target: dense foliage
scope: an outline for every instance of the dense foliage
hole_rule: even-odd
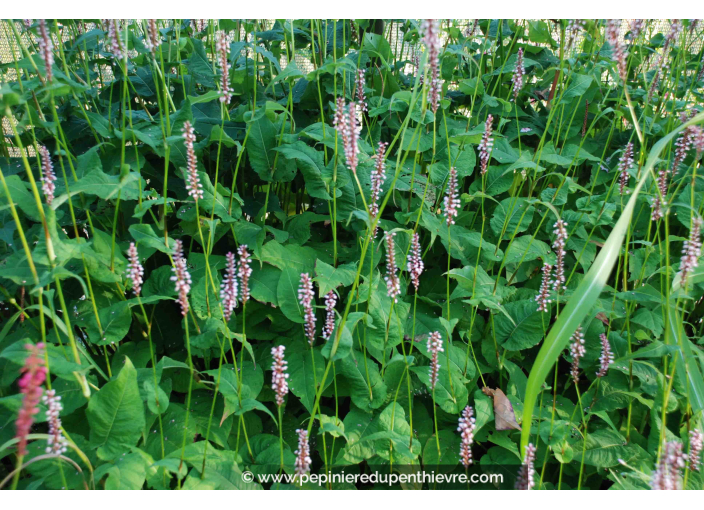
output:
[[[1,66],[0,105],[4,132],[0,153],[0,288],[4,300],[0,338],[0,480],[5,488],[242,488],[300,488],[300,480],[275,483],[243,479],[242,474],[427,470],[447,473],[502,473],[505,481],[484,486],[548,489],[703,488],[698,466],[704,405],[702,330],[704,275],[698,268],[704,185],[699,178],[702,135],[702,27],[692,20],[498,20],[161,20],[14,20],[3,31],[16,58]],[[353,488],[356,484],[331,482],[324,487]]]

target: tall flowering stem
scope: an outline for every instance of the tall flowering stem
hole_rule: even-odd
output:
[[[445,195],[443,203],[444,207],[444,214],[446,218],[446,222],[448,226],[455,224],[455,219],[458,215],[461,204],[458,191],[458,179],[456,167],[451,167],[449,173],[446,195]]]
[[[322,336],[326,341],[332,338],[335,326],[335,307],[337,300],[337,296],[333,290],[331,290],[326,294],[325,298],[326,316],[325,325],[323,329]]]
[[[384,142],[379,142],[378,148],[375,157],[375,167],[371,175],[371,182],[370,203],[369,208],[372,221],[376,218],[379,212],[379,201],[382,190],[382,186],[385,179],[385,153],[388,143]],[[373,232],[373,237],[376,237],[378,227],[378,223]]]
[[[524,62],[524,48],[520,48],[517,53],[517,56],[514,73],[512,77],[514,101],[517,100],[519,92],[523,88],[524,82],[525,71]]]
[[[16,436],[19,440],[17,453],[20,457],[26,455],[27,437],[34,422],[34,417],[39,411],[38,406],[41,400],[43,392],[42,385],[46,378],[47,371],[44,361],[44,343],[39,343],[36,345],[26,343],[25,348],[29,353],[21,370],[22,375],[18,383],[23,399],[22,405],[18,413],[18,417],[15,424],[16,428]]]
[[[571,371],[571,375],[575,385],[577,385],[579,378],[579,365],[580,359],[586,354],[584,335],[581,324],[572,336],[572,342],[570,346],[570,353],[572,358]]]
[[[680,265],[680,271],[682,286],[686,286],[687,279],[693,270],[698,267],[698,261],[701,255],[702,242],[701,237],[702,219],[698,217],[692,220],[692,226],[690,232],[690,238],[683,243],[682,257]]]
[[[663,446],[657,466],[652,475],[650,485],[653,490],[682,490],[682,484],[680,475],[685,466],[685,461],[687,457],[682,450],[682,444],[676,441],[666,442]]]
[[[485,131],[479,146],[481,175],[486,174],[491,154],[493,148],[494,140],[492,135],[493,131],[493,117],[490,113],[486,120],[485,127]]]
[[[144,269],[140,261],[137,248],[134,242],[131,242],[128,251],[128,268],[127,266],[128,277],[132,284],[132,288],[135,295],[139,295],[143,284]]]
[[[669,171],[664,167],[659,170],[656,182],[657,188],[653,201],[651,204],[651,220],[656,221],[663,218],[666,212],[667,203],[666,198],[668,189]]]
[[[218,100],[223,103],[229,104],[232,98],[232,89],[230,85],[229,77],[230,69],[228,57],[229,50],[229,46],[226,33],[223,31],[218,31],[216,35],[216,51],[217,51],[222,71],[221,88],[222,95]]]
[[[397,298],[401,291],[400,286],[400,280],[397,273],[398,269],[395,262],[395,243],[394,241],[395,233],[386,233],[385,239],[386,241],[387,274],[384,278],[387,286],[387,294],[396,304]]]
[[[566,289],[565,284],[566,278],[565,280],[564,258],[566,254],[565,247],[566,241],[568,236],[566,228],[568,224],[561,219],[558,219],[554,226],[554,233],[556,236],[555,240],[552,245],[556,254],[555,275],[555,279],[553,283],[554,290],[558,292],[562,289]]]
[[[171,281],[175,281],[175,288],[178,295],[178,301],[181,307],[181,311],[183,318],[187,315],[189,308],[188,295],[191,288],[191,277],[187,267],[187,261],[184,255],[182,242],[180,239],[175,241],[172,272],[174,273],[171,277]]]
[[[602,348],[601,354],[599,359],[600,363],[600,368],[596,375],[599,377],[604,377],[607,373],[610,365],[614,360],[614,356],[611,350],[610,344],[606,335],[602,333],[600,337]]]
[[[304,312],[305,329],[305,333],[311,346],[312,346],[315,340],[316,332],[316,319],[313,307],[313,302],[314,294],[312,281],[308,273],[302,273],[300,277],[300,283],[298,291],[298,296],[299,302],[303,308]]]
[[[194,145],[196,138],[193,126],[189,121],[185,121],[183,127],[183,135],[187,156],[187,166],[186,187],[190,196],[197,200],[203,198],[204,194],[198,174],[197,165],[197,158],[195,154]]]
[[[307,475],[310,471],[310,466],[312,462],[310,455],[310,448],[309,444],[308,431],[304,429],[297,429],[296,432],[298,435],[298,447],[295,453],[296,457],[294,465],[296,475],[300,476]]]
[[[536,447],[530,442],[525,449],[525,455],[522,466],[519,470],[517,479],[515,485],[515,489],[520,490],[531,490],[535,485],[534,477],[535,475],[535,469],[534,465],[535,461]]]
[[[439,55],[441,44],[439,37],[440,27],[439,20],[433,19],[424,19],[421,23],[421,30],[424,35],[423,40],[428,52],[428,62],[430,74],[430,82],[428,88],[428,102],[430,103],[432,111],[436,114],[440,100],[442,84],[439,77]]]
[[[43,192],[47,203],[50,206],[54,198],[56,176],[54,171],[50,153],[45,146],[39,146],[39,151],[42,169],[42,175],[41,179]]]
[[[549,312],[549,305],[551,301],[549,298],[551,281],[552,266],[546,262],[545,262],[542,269],[542,280],[539,292],[535,299],[538,304],[537,312]]]
[[[45,19],[39,19],[39,49],[45,64],[45,73],[46,81],[50,83],[53,81],[53,65],[54,61],[53,52],[53,45],[50,32],[49,32]]]
[[[285,397],[289,390],[288,383],[289,374],[287,372],[287,363],[284,358],[285,346],[281,345],[270,350],[273,358],[272,371],[272,388],[275,393],[275,398],[277,406],[283,406]]]
[[[68,443],[63,434],[60,414],[63,409],[61,402],[61,397],[56,395],[56,391],[53,389],[47,391],[42,400],[47,407],[46,415],[49,426],[49,431],[45,453],[50,454],[61,455],[67,451]]]
[[[356,85],[355,100],[359,106],[361,111],[366,112],[368,110],[364,88],[365,86],[365,69],[358,69],[356,76]]]
[[[424,269],[424,264],[422,260],[421,246],[420,245],[419,235],[416,231],[412,237],[410,250],[408,256],[407,269],[411,279],[411,281],[414,286],[417,294],[419,287],[419,279]]]
[[[439,370],[441,366],[439,363],[438,356],[440,352],[444,352],[441,335],[438,331],[430,333],[427,343],[427,350],[431,357],[429,369],[429,377],[431,388],[433,392],[439,379]]]
[[[607,40],[612,48],[613,55],[617,63],[620,78],[625,81],[627,78],[627,59],[628,53],[624,44],[620,39],[620,33],[621,19],[610,19],[607,23],[606,29],[605,31]]]
[[[249,279],[252,273],[251,265],[251,257],[248,251],[248,246],[244,244],[239,246],[237,252],[239,257],[237,275],[240,280],[241,299],[244,305],[249,300],[250,296]]]
[[[476,421],[474,417],[474,412],[472,406],[467,406],[463,411],[458,424],[458,430],[461,436],[460,455],[460,459],[464,467],[468,468],[473,462],[471,447],[473,443]]]
[[[235,254],[229,251],[226,255],[226,264],[225,275],[221,285],[220,295],[222,303],[224,317],[227,322],[230,321],[232,314],[238,303],[238,286],[236,270]]]
[[[160,37],[157,26],[157,19],[147,19],[147,36],[145,40],[145,45],[151,52],[154,57],[156,50],[160,43]]]
[[[629,142],[624,149],[622,156],[619,160],[618,169],[620,175],[619,180],[619,191],[622,196],[625,190],[627,192],[627,188],[630,177],[629,171],[632,167],[634,162],[633,153],[634,148],[632,142]]]

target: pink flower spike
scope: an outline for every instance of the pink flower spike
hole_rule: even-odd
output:
[[[535,299],[538,303],[537,311],[542,312],[549,312],[549,304],[551,301],[549,297],[551,282],[552,265],[544,263],[542,270],[542,280],[539,292]]]
[[[461,206],[461,202],[459,198],[458,187],[458,179],[456,167],[451,167],[449,173],[447,188],[446,194],[443,201],[444,211],[448,227],[455,224],[455,219],[458,215]]]
[[[53,45],[50,32],[49,31],[46,24],[46,20],[40,18],[39,23],[39,42],[38,40],[39,49],[45,64],[46,81],[50,83],[53,81],[53,65],[54,61],[53,52]]]
[[[49,424],[49,433],[45,453],[48,454],[60,455],[66,453],[68,446],[68,442],[63,434],[60,414],[63,409],[61,402],[61,397],[56,395],[56,391],[52,389],[47,391],[42,398],[43,403],[47,406],[46,416]]]
[[[680,265],[681,285],[685,287],[688,278],[692,271],[698,267],[698,262],[701,255],[702,242],[701,239],[701,230],[703,222],[701,218],[697,217],[692,220],[692,226],[690,232],[690,238],[683,243],[682,256]]]
[[[332,337],[334,331],[335,325],[335,307],[337,300],[337,296],[333,289],[327,293],[325,299],[326,313],[326,319],[324,328],[322,333],[322,337],[327,341]]]
[[[524,63],[524,48],[520,48],[517,53],[517,56],[514,73],[512,78],[513,88],[513,93],[514,101],[517,100],[518,95],[521,89],[523,88],[525,72]]]
[[[129,261],[127,269],[129,278],[132,284],[132,288],[135,295],[139,295],[140,294],[143,282],[144,269],[139,259],[137,247],[134,242],[131,242],[128,251],[128,261]]]
[[[189,121],[185,121],[183,125],[183,135],[187,158],[187,170],[186,187],[190,196],[197,200],[199,199],[203,199],[204,194],[198,173],[197,164],[197,158],[195,154],[194,145],[196,138],[193,126]]]
[[[428,88],[428,101],[434,114],[438,108],[441,97],[442,83],[439,77],[439,55],[441,44],[439,37],[440,27],[440,22],[436,19],[424,19],[421,23],[421,30],[424,35],[423,41],[428,51],[428,63],[430,74],[430,80]]]
[[[572,358],[571,371],[571,375],[575,385],[579,382],[579,365],[580,359],[586,354],[584,334],[580,325],[572,336],[572,342],[570,346],[570,353]]]
[[[226,264],[225,275],[221,285],[220,297],[222,302],[223,312],[226,321],[229,322],[231,318],[232,314],[238,303],[238,287],[236,271],[235,254],[229,251],[226,255]]]
[[[298,449],[293,453],[297,456],[294,465],[296,475],[300,476],[307,475],[310,471],[310,466],[312,462],[310,455],[310,449],[307,429],[297,429],[296,432],[298,435]]]
[[[602,349],[600,359],[600,370],[596,373],[597,377],[604,377],[607,373],[610,365],[614,360],[614,356],[611,350],[610,344],[608,339],[606,335],[602,333],[600,336],[600,340],[602,345]]]
[[[416,231],[412,236],[411,247],[408,256],[407,269],[417,294],[419,286],[419,279],[424,269],[424,265],[422,258],[421,248],[419,239],[419,235]]]
[[[387,272],[386,276],[384,277],[387,287],[387,294],[396,304],[398,301],[397,297],[401,294],[400,284],[400,280],[397,273],[398,269],[395,262],[395,245],[394,241],[395,233],[387,233],[385,237],[386,242]]]
[[[360,111],[367,112],[368,110],[364,89],[365,85],[365,69],[358,69],[356,79],[355,101],[360,105]]]
[[[488,167],[494,142],[493,135],[492,137],[493,129],[492,123],[493,121],[493,116],[489,114],[485,123],[485,132],[479,145],[481,173],[482,175],[486,174]]]
[[[427,348],[428,352],[431,356],[431,359],[429,369],[429,377],[431,389],[434,390],[439,379],[439,370],[441,366],[439,363],[438,356],[440,352],[444,352],[441,335],[437,330],[429,335],[427,343]]]
[[[170,280],[175,282],[175,289],[178,294],[178,301],[181,307],[181,312],[184,317],[187,315],[189,308],[188,295],[191,288],[191,277],[187,267],[187,262],[183,253],[183,245],[181,240],[175,240],[173,259],[173,264],[172,271],[174,273]]]
[[[461,436],[460,455],[460,459],[464,467],[468,468],[473,462],[471,447],[473,443],[476,420],[475,421],[473,408],[470,406],[466,406],[459,420],[458,430]]]
[[[42,169],[42,175],[41,179],[43,192],[48,205],[52,204],[54,197],[56,176],[54,172],[51,156],[48,150],[45,146],[39,146],[39,151]]]
[[[302,273],[300,277],[300,283],[298,291],[298,298],[299,302],[303,308],[305,325],[305,333],[311,347],[315,341],[316,331],[316,319],[313,307],[313,302],[314,294],[312,281],[308,273]]]
[[[623,195],[625,190],[628,194],[627,188],[630,177],[629,171],[633,166],[634,161],[633,154],[634,147],[632,142],[629,142],[624,149],[622,156],[619,160],[618,169],[620,175],[619,182],[619,190],[621,195]]]
[[[219,101],[226,104],[230,103],[232,96],[232,89],[230,85],[229,77],[230,69],[228,57],[229,51],[229,46],[226,33],[223,31],[218,31],[216,34],[216,50],[219,56],[220,65],[222,69],[221,89],[222,95],[219,99]]]
[[[250,266],[251,262],[251,257],[248,251],[247,246],[243,244],[239,246],[237,251],[239,259],[238,266],[237,275],[240,280],[241,299],[244,305],[249,300],[250,296],[249,279],[252,273],[252,270]]]
[[[535,485],[534,477],[535,473],[534,463],[535,461],[536,447],[530,443],[525,447],[525,455],[523,463],[519,471],[515,485],[515,489],[520,490],[531,490]]]
[[[272,372],[272,388],[274,389],[276,402],[278,406],[282,406],[284,403],[284,399],[289,390],[288,383],[289,374],[287,372],[287,363],[284,358],[285,346],[281,345],[270,350],[273,357]]]
[[[16,428],[16,433],[15,437],[19,439],[17,453],[20,457],[26,454],[27,436],[30,432],[35,416],[39,411],[38,407],[43,393],[42,385],[46,378],[47,371],[45,366],[44,351],[45,343],[39,343],[36,345],[26,343],[25,348],[29,353],[20,371],[22,375],[18,383],[21,392],[24,396],[22,406],[19,410],[17,419],[15,424]]]

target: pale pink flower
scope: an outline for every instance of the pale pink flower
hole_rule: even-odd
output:
[[[704,443],[704,435],[699,429],[694,429],[689,431],[689,438],[690,446],[688,455],[690,470],[699,471],[702,458],[701,455]]]
[[[446,194],[443,201],[444,211],[446,218],[446,222],[448,226],[455,224],[455,219],[458,215],[461,204],[458,191],[458,182],[457,171],[455,167],[451,167],[449,173],[447,188]]]
[[[633,153],[634,148],[632,142],[629,142],[624,149],[622,156],[619,160],[618,169],[620,175],[619,184],[619,190],[622,196],[627,189],[628,183],[630,179],[630,175],[628,171],[632,168],[634,162]]]
[[[397,297],[401,294],[400,284],[400,280],[397,273],[397,267],[395,261],[395,254],[394,249],[395,245],[394,241],[395,233],[386,233],[385,239],[386,239],[387,274],[384,278],[387,286],[387,294],[394,302],[398,302]]]
[[[124,58],[125,54],[120,40],[118,20],[110,19],[106,19],[102,21],[107,27],[107,35],[110,46],[110,51],[112,52],[114,60],[118,61]]]
[[[313,302],[314,294],[312,281],[308,273],[302,273],[300,277],[300,283],[298,291],[298,299],[304,311],[305,333],[311,346],[312,346],[315,340],[316,332],[316,319],[313,307]]]
[[[628,53],[623,42],[619,39],[620,33],[621,19],[609,19],[605,30],[607,40],[612,48],[613,55],[616,60],[620,78],[625,81],[627,77],[627,59]]]
[[[47,82],[51,83],[53,79],[53,69],[52,69],[54,61],[53,52],[53,45],[50,32],[49,31],[46,24],[46,20],[40,18],[39,23],[39,41],[38,39],[39,49],[45,64],[46,78]]]
[[[518,476],[515,485],[515,489],[520,490],[531,490],[535,485],[534,477],[535,475],[535,467],[534,467],[536,448],[531,442],[525,447],[525,456],[521,467],[518,473]]]
[[[645,27],[646,23],[646,19],[634,19],[632,24],[630,28],[631,32],[631,41],[635,41],[641,33]]]
[[[607,373],[610,365],[614,360],[614,356],[611,350],[611,347],[607,336],[602,333],[600,337],[602,348],[601,354],[599,359],[600,363],[600,370],[596,373],[597,377],[604,377]]]
[[[441,366],[439,363],[438,356],[440,352],[444,352],[441,334],[437,331],[430,333],[427,343],[427,348],[431,358],[429,368],[429,377],[431,389],[434,390],[439,380],[439,370]]]
[[[521,89],[523,88],[525,72],[524,61],[524,48],[519,48],[517,53],[517,57],[513,77],[512,75],[513,91],[514,101],[517,100],[518,95]]]
[[[289,375],[287,372],[287,363],[284,358],[285,346],[280,345],[271,349],[271,353],[273,357],[272,372],[272,387],[275,393],[275,399],[278,406],[282,406],[284,403],[284,398],[289,391],[288,382]]]
[[[564,256],[566,255],[565,247],[567,238],[568,236],[566,228],[568,224],[561,219],[558,219],[554,226],[555,230],[553,232],[556,236],[555,240],[552,246],[554,248],[557,258],[555,266],[555,279],[552,286],[557,293],[562,289],[566,289],[565,282]]]
[[[470,406],[466,406],[459,420],[458,429],[461,435],[460,456],[461,461],[464,467],[468,468],[473,462],[471,447],[473,443],[476,420],[475,421],[473,408]]]
[[[664,217],[666,210],[664,209],[667,205],[666,196],[667,198],[668,184],[668,170],[666,167],[662,167],[658,172],[657,183],[657,189],[659,193],[656,191],[651,207],[652,209],[651,218],[654,222]]]
[[[424,264],[422,258],[421,248],[419,239],[419,235],[416,231],[412,236],[411,244],[411,248],[408,255],[407,269],[417,294],[419,286],[419,279],[424,269]]]
[[[358,162],[359,149],[358,144],[361,127],[357,122],[356,111],[356,106],[354,102],[349,103],[346,114],[342,105],[345,101],[341,98],[338,98],[336,112],[334,120],[336,130],[342,135],[343,147],[348,168],[354,173],[356,173]]]
[[[152,55],[155,55],[156,50],[160,43],[160,37],[157,26],[157,19],[147,19],[147,26],[148,30],[145,39],[145,46],[151,51]]]
[[[227,322],[230,321],[232,314],[238,303],[238,287],[236,271],[235,254],[229,251],[226,255],[226,262],[225,275],[221,285],[220,295],[222,303],[224,317]]]
[[[295,468],[295,474],[299,476],[307,475],[310,471],[310,465],[312,464],[312,460],[310,456],[310,449],[308,435],[308,431],[304,429],[297,429],[296,432],[298,435],[298,448],[295,452],[296,458],[294,466]]]
[[[229,46],[226,33],[223,31],[218,31],[216,35],[216,51],[218,52],[220,63],[222,70],[221,89],[222,95],[219,99],[219,101],[226,104],[230,103],[232,96],[232,89],[230,85],[229,77],[230,69],[228,57],[229,50]]]
[[[493,121],[493,117],[490,113],[486,120],[485,127],[485,131],[481,141],[478,147],[479,148],[480,156],[481,174],[486,174],[494,142],[493,135],[492,137],[493,129],[492,123]]]
[[[650,485],[653,490],[682,490],[681,472],[685,467],[685,462],[687,457],[682,450],[682,444],[676,441],[664,443],[656,469],[652,474]]]
[[[365,69],[358,69],[357,71],[356,80],[355,99],[360,108],[360,111],[368,111],[364,89],[365,85]]]
[[[251,258],[246,245],[244,244],[239,246],[237,252],[239,257],[237,274],[240,280],[241,299],[244,305],[249,300],[250,296],[249,279],[252,273],[252,270],[250,266],[251,262]]]
[[[580,360],[586,353],[584,336],[583,331],[580,325],[572,336],[572,342],[570,346],[570,353],[572,358],[571,371],[571,375],[575,385],[579,382],[579,364]]]
[[[439,37],[440,27],[439,19],[424,19],[421,23],[421,30],[424,35],[423,41],[428,51],[428,62],[430,74],[430,81],[428,89],[428,100],[434,113],[437,112],[438,106],[441,96],[442,83],[439,78],[439,55],[441,44]]]
[[[53,202],[55,190],[55,186],[54,182],[57,178],[54,172],[51,156],[48,150],[45,146],[39,146],[39,152],[41,160],[42,172],[41,183],[42,181],[42,189],[47,203],[49,206]]]
[[[68,442],[64,436],[62,430],[62,424],[60,414],[63,409],[61,402],[61,397],[56,395],[55,390],[48,390],[42,399],[47,408],[46,415],[49,426],[49,431],[45,453],[50,454],[60,455],[66,452],[68,448]]]
[[[43,393],[42,385],[45,381],[47,372],[45,364],[44,353],[44,343],[39,343],[35,345],[27,343],[24,347],[29,353],[20,371],[22,375],[18,383],[20,391],[23,395],[23,399],[22,406],[19,410],[17,419],[15,424],[16,428],[16,436],[19,440],[17,453],[20,457],[26,454],[27,437],[34,422],[34,417],[39,411],[38,407]]]
[[[187,262],[183,252],[183,244],[180,239],[175,241],[173,257],[173,265],[172,270],[174,274],[170,278],[175,284],[175,289],[178,294],[178,301],[181,307],[181,312],[184,317],[187,315],[189,308],[188,295],[191,288],[191,277],[187,267]]]
[[[322,336],[325,340],[329,340],[332,336],[334,331],[335,325],[335,306],[337,301],[337,297],[334,291],[332,290],[328,292],[325,298],[326,314],[326,318],[325,325],[323,329]]]
[[[379,142],[378,148],[375,157],[375,167],[371,174],[371,180],[370,203],[369,207],[372,222],[376,218],[379,212],[379,201],[382,190],[382,186],[385,179],[385,152],[388,144],[384,142]],[[373,233],[373,237],[376,237],[378,226],[378,222]]]
[[[129,261],[127,269],[128,277],[132,284],[132,288],[135,295],[139,295],[140,294],[143,282],[144,268],[140,262],[137,248],[134,242],[131,242],[128,251],[128,259]]]
[[[203,198],[204,194],[198,173],[197,164],[197,158],[195,154],[194,145],[196,138],[193,126],[189,121],[185,121],[183,125],[183,131],[184,145],[186,149],[187,161],[187,170],[186,187],[190,196],[197,200]]]
[[[549,304],[551,301],[549,298],[551,283],[552,266],[546,262],[545,262],[542,269],[542,280],[539,292],[535,299],[538,304],[537,312],[549,312]]]
[[[701,237],[702,219],[698,217],[692,220],[692,226],[690,232],[690,238],[684,241],[680,266],[680,271],[682,286],[685,286],[688,277],[693,270],[698,267],[698,261],[701,255],[702,242]]]

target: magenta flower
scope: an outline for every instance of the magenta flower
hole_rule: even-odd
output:
[[[299,476],[307,475],[310,471],[310,466],[312,462],[310,455],[310,449],[307,429],[297,429],[296,432],[298,435],[298,448],[295,452],[296,458],[294,466],[295,468],[295,474]]]
[[[414,231],[411,242],[411,248],[408,255],[407,269],[417,294],[419,286],[419,279],[424,269],[424,264],[422,260],[422,256],[418,233]]]
[[[315,340],[316,332],[316,319],[313,307],[313,302],[314,294],[312,281],[308,273],[302,273],[300,277],[300,283],[298,291],[298,296],[299,302],[303,308],[304,312],[305,329],[305,333],[311,346],[312,346]]]
[[[482,139],[479,145],[481,172],[483,176],[487,171],[494,142],[492,134],[493,130],[492,124],[493,120],[493,116],[489,114],[486,120],[485,127],[485,131]]]
[[[531,442],[525,447],[525,456],[515,484],[515,489],[520,490],[531,490],[535,485],[534,477],[535,475],[535,469],[534,467],[536,448]]]
[[[539,292],[535,299],[538,304],[537,312],[549,312],[549,304],[551,301],[549,298],[551,283],[552,266],[546,262],[545,262],[542,269],[542,280]]]
[[[633,143],[629,142],[626,146],[620,159],[619,158],[618,170],[620,174],[619,187],[620,194],[623,195],[626,190],[631,175],[627,172],[632,168],[634,162],[633,155]]]
[[[39,50],[45,63],[46,81],[50,83],[53,81],[53,69],[52,69],[54,61],[53,52],[53,45],[50,32],[49,31],[46,24],[46,20],[40,18],[39,23],[39,41],[38,39]]]
[[[127,269],[128,277],[132,284],[132,288],[135,295],[139,295],[142,289],[144,270],[142,265],[140,262],[137,248],[134,242],[131,242],[128,251],[128,259],[129,261]]]
[[[607,373],[610,365],[614,360],[614,356],[611,350],[610,344],[606,335],[602,333],[600,337],[602,348],[601,354],[599,359],[600,361],[600,370],[596,373],[597,377],[604,377]]]
[[[54,198],[56,176],[54,172],[51,156],[48,150],[45,146],[38,146],[41,161],[42,171],[42,175],[41,179],[43,192],[47,203],[50,206]]]
[[[250,266],[251,262],[251,258],[246,245],[243,244],[239,246],[238,250],[237,250],[239,258],[237,274],[240,280],[241,299],[244,305],[249,300],[250,296],[249,279],[252,273],[252,270]]]
[[[178,294],[178,301],[181,307],[182,316],[186,316],[189,309],[188,295],[191,288],[191,277],[187,267],[187,262],[183,253],[183,245],[181,240],[175,240],[173,259],[173,266],[172,268],[173,274],[170,279],[175,282],[175,289]]]
[[[190,196],[197,200],[203,198],[204,194],[200,181],[197,168],[197,158],[194,149],[194,143],[196,138],[193,126],[189,121],[185,121],[183,125],[183,131],[184,145],[186,149],[187,157],[187,170],[186,187]]]
[[[431,358],[429,368],[429,377],[431,389],[434,390],[439,379],[439,370],[441,366],[439,363],[438,356],[440,352],[444,352],[441,335],[438,331],[430,333],[427,343],[427,348]]]
[[[280,345],[271,349],[271,353],[273,357],[272,372],[272,388],[274,389],[276,402],[278,406],[282,406],[284,403],[284,398],[289,390],[287,381],[289,377],[287,370],[287,363],[284,358],[285,346]]]
[[[47,446],[45,452],[49,454],[61,455],[67,451],[68,443],[63,434],[62,429],[62,424],[60,414],[63,409],[61,402],[61,397],[56,395],[56,391],[52,389],[47,391],[42,400],[47,407],[46,415],[49,425],[49,436],[47,440]]]
[[[222,303],[224,317],[227,322],[231,320],[232,313],[237,306],[238,302],[238,287],[236,271],[235,254],[229,251],[226,255],[226,264],[225,275],[221,285],[220,295]]]
[[[42,385],[46,378],[47,371],[45,366],[44,353],[44,343],[39,343],[36,345],[26,343],[25,348],[29,353],[20,371],[22,375],[18,383],[21,392],[24,396],[22,406],[19,410],[16,422],[16,436],[19,440],[17,455],[24,456],[27,452],[27,437],[34,421],[34,417],[39,411],[38,407],[43,393]]]
[[[218,31],[216,35],[216,50],[219,56],[220,63],[222,70],[221,89],[222,95],[219,99],[221,103],[229,104],[232,97],[232,89],[230,85],[229,78],[230,67],[228,58],[229,48],[226,32],[222,31]]]
[[[458,182],[457,171],[455,167],[451,167],[449,173],[446,195],[445,195],[443,203],[444,207],[444,213],[446,217],[446,222],[448,226],[455,224],[455,219],[458,215],[459,210],[461,206],[461,202],[459,198],[458,187]]]
[[[473,462],[471,447],[473,443],[476,419],[475,421],[473,408],[470,406],[466,406],[459,420],[458,429],[461,435],[460,456],[461,461],[464,467],[468,468]]]
[[[323,329],[322,336],[327,342],[332,336],[334,331],[335,325],[335,306],[337,301],[337,297],[334,291],[332,290],[327,293],[325,299],[326,314],[326,318],[325,325]]]
[[[397,267],[395,261],[395,256],[394,249],[395,245],[394,241],[395,233],[386,233],[385,240],[386,238],[386,250],[387,264],[386,262],[387,273],[384,279],[387,286],[387,294],[396,304],[397,300],[397,296],[401,294],[400,284],[400,280],[397,273]]]

